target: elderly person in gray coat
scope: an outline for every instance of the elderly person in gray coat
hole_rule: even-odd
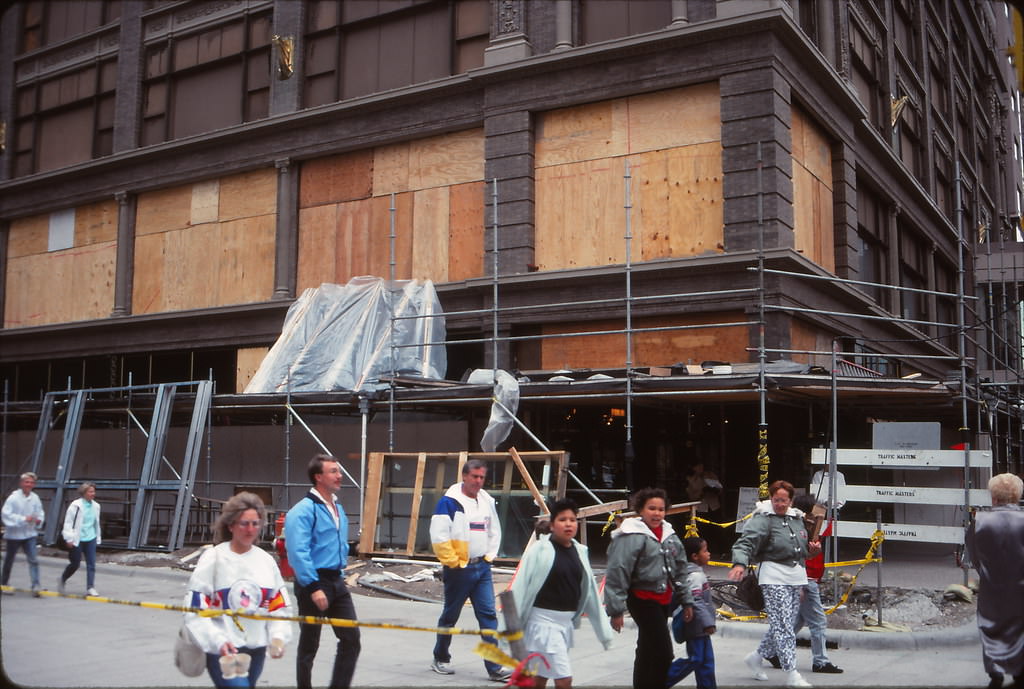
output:
[[[1009,472],[991,477],[988,485],[993,505],[992,510],[978,512],[966,535],[967,546],[980,577],[977,605],[977,618],[981,636],[984,667],[990,678],[989,689],[997,689],[1003,685],[1003,673],[1014,676],[1016,689],[1024,689],[1024,511],[1019,506],[1024,486],[1020,477]]]

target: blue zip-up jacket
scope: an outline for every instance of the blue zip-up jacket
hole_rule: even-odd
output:
[[[347,563],[348,545],[347,540],[348,528],[347,517],[339,505],[339,523],[337,528],[331,511],[316,490],[312,490],[289,510],[285,520],[285,542],[288,560],[295,573],[295,579],[302,587],[312,589],[310,593],[320,589],[318,569],[344,570]]]

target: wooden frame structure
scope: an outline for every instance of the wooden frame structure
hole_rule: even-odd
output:
[[[437,502],[449,487],[458,481],[464,464],[471,459],[484,460],[488,466],[488,477],[485,489],[495,497],[503,530],[501,553],[516,553],[509,556],[517,559],[532,532],[535,514],[546,511],[545,501],[565,497],[568,455],[563,451],[519,453],[511,447],[507,452],[482,453],[466,452],[438,453],[369,453],[363,510],[363,525],[359,545],[360,555],[433,557],[429,536],[429,521]]]

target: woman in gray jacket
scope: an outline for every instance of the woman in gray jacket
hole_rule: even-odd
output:
[[[693,617],[693,599],[687,581],[687,559],[683,545],[670,523],[664,520],[668,497],[663,489],[645,487],[632,496],[632,505],[638,516],[624,519],[619,527],[611,535],[606,572],[605,605],[612,629],[621,631],[627,609],[637,626],[638,634],[633,673],[633,689],[663,689],[673,657],[672,641],[668,631],[667,619],[676,604],[684,606],[684,620],[688,622]]]
[[[757,650],[745,657],[744,661],[750,669],[755,679],[766,680],[767,676],[762,668],[762,660],[776,655],[787,674],[787,687],[811,687],[795,668],[795,635],[794,626],[800,603],[800,597],[807,582],[805,559],[820,552],[820,545],[817,541],[809,543],[801,512],[791,507],[794,494],[794,486],[787,481],[775,481],[769,487],[772,512],[755,512],[731,550],[733,565],[728,575],[729,580],[741,581],[750,562],[759,561],[758,578],[764,597],[769,626]]]

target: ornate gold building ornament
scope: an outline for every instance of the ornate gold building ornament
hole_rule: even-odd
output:
[[[285,80],[291,77],[294,71],[294,62],[293,58],[294,44],[294,38],[275,35],[271,39],[273,44],[277,49],[278,60],[277,75],[279,80]]]
[[[908,102],[909,96],[905,95],[899,98],[891,100],[891,126],[894,128]]]

